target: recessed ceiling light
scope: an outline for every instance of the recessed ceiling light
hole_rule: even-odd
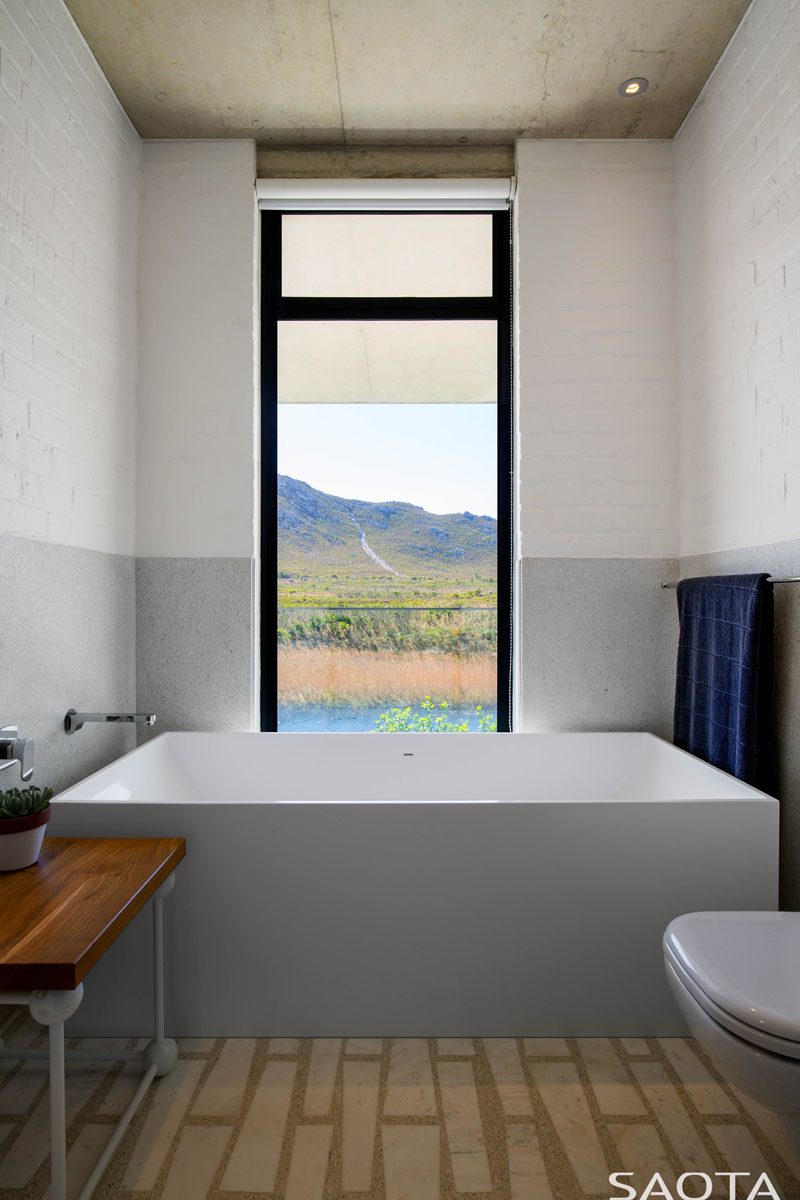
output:
[[[648,80],[642,77],[633,77],[622,82],[618,89],[619,94],[625,96],[631,96],[639,94],[647,90],[649,85]]]

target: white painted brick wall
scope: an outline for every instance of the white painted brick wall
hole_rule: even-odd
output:
[[[521,141],[517,142],[516,265],[519,338],[516,363],[518,406],[517,452],[519,551],[522,557],[663,557],[677,552],[676,495],[677,461],[675,374],[673,218],[674,187],[672,145],[666,142],[562,141]]]
[[[120,554],[133,552],[135,515],[136,253],[140,141],[63,4],[48,0],[0,0],[0,531]]]
[[[677,311],[681,434],[680,513],[681,553],[687,555],[800,538],[800,91],[800,3],[796,0],[755,0],[676,139],[677,227]]]
[[[140,227],[139,320],[140,333],[137,513],[137,553],[142,556],[248,557],[254,553],[255,437],[255,384],[254,349],[257,344],[254,281],[255,212],[255,143],[248,141],[145,141]]]

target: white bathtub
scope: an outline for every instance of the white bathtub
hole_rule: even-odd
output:
[[[685,1031],[664,978],[660,935],[674,915],[695,909],[772,909],[777,906],[778,802],[648,734],[230,734],[168,733],[58,796],[49,834],[187,837],[187,856],[166,906],[168,959],[168,1025],[175,1035],[530,1035],[674,1035]],[[73,1032],[144,1034],[150,1026],[148,915],[141,914],[91,974]]]

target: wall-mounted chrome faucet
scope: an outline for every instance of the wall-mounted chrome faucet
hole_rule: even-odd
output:
[[[19,762],[22,782],[28,781],[32,777],[34,766],[34,743],[31,738],[19,738],[17,725],[0,728],[0,770],[3,770]]]
[[[70,708],[66,714],[64,720],[64,729],[67,734],[71,734],[82,728],[85,722],[113,723],[129,723],[140,724],[151,727],[155,724],[156,714],[128,713],[82,713]]]

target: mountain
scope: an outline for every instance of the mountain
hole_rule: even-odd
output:
[[[327,576],[343,574],[351,578],[395,580],[399,586],[403,579],[434,578],[463,579],[477,575],[485,579],[496,579],[497,520],[467,512],[442,515],[429,513],[421,507],[401,502],[374,503],[327,494],[287,475],[278,475],[278,563],[280,575]]]

